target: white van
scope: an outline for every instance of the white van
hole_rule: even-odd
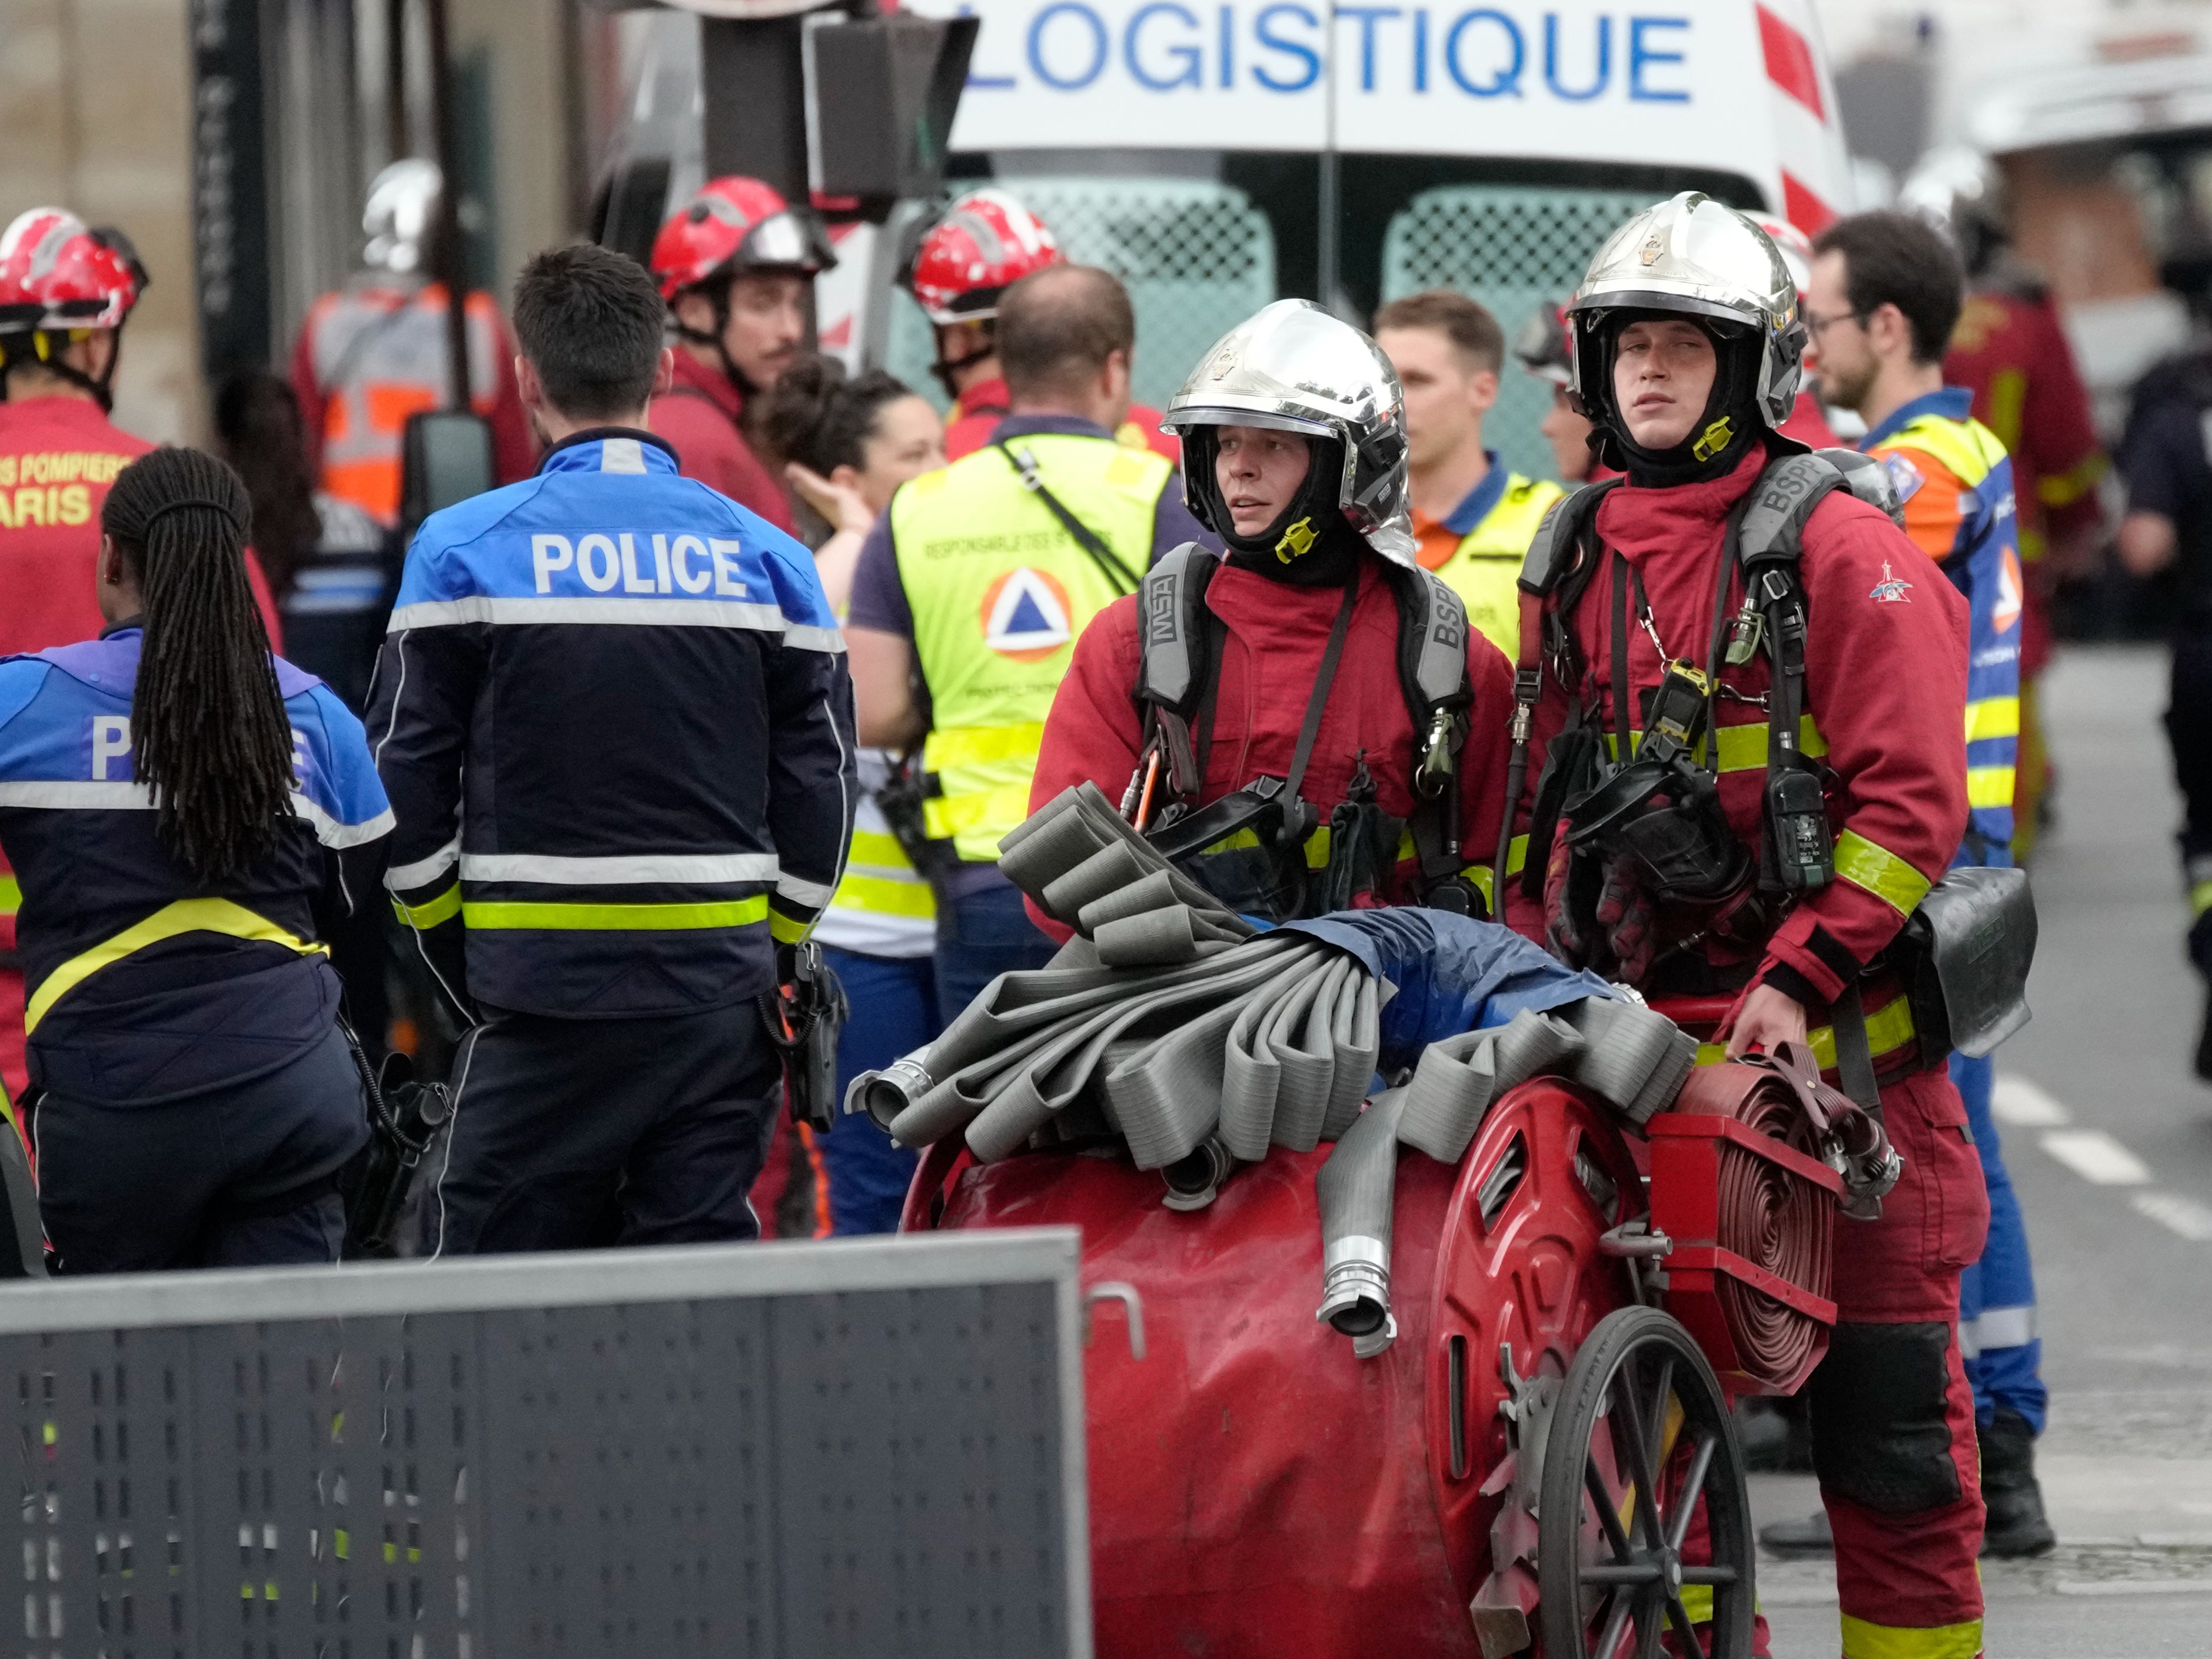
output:
[[[1741,206],[1779,212],[1813,232],[1850,205],[1846,149],[1811,0],[1399,0],[1354,4],[1269,0],[922,0],[916,10],[975,11],[983,21],[952,138],[951,188],[990,179],[1017,192],[1050,224],[1070,258],[1114,270],[1130,286],[1139,323],[1136,396],[1161,406],[1212,340],[1264,303],[1285,295],[1322,297],[1324,261],[1334,264],[1331,299],[1356,319],[1392,297],[1438,284],[1460,288],[1492,307],[1510,337],[1540,304],[1565,296],[1607,230],[1656,198],[1692,186]],[[931,395],[929,331],[917,307],[891,288],[900,222],[884,231],[858,226],[839,238],[842,264],[818,288],[822,340],[855,362],[881,362]],[[1511,467],[1547,475],[1550,452],[1534,430],[1549,392],[1527,375],[1507,372],[1489,431]],[[667,179],[672,199],[699,178],[696,131]],[[1335,246],[1322,245],[1322,197],[1334,190]]]

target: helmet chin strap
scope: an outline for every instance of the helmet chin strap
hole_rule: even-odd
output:
[[[730,318],[730,286],[727,283],[718,284],[712,293],[702,295],[708,298],[714,312],[714,326],[711,332],[695,330],[676,319],[673,325],[678,337],[687,342],[712,348],[726,378],[747,404],[759,395],[761,389],[741,371],[729,353],[725,340]]]
[[[931,372],[951,400],[957,403],[961,394],[956,378],[960,373],[988,360],[996,354],[994,330],[987,331],[978,349],[963,356],[953,358],[939,357],[931,366]]]
[[[0,402],[7,401],[12,373],[17,368],[33,367],[83,391],[96,402],[105,415],[112,413],[112,380],[119,361],[120,324],[112,330],[112,340],[106,364],[96,378],[67,362],[46,343],[56,331],[35,330],[29,337],[37,343],[28,356],[17,356],[0,342]]]

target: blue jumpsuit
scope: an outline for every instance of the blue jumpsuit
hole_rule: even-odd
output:
[[[338,1015],[342,990],[325,943],[331,926],[372,893],[392,819],[358,721],[322,683],[280,659],[273,665],[293,738],[295,793],[270,849],[243,871],[210,884],[179,864],[161,840],[149,790],[134,777],[131,716],[142,635],[135,623],[111,629],[99,640],[0,660],[0,838],[24,889],[20,920],[43,1224],[64,1271],[97,1272],[335,1261],[343,1231],[338,1174],[368,1138],[367,1098]]]
[[[2010,866],[2022,601],[2011,462],[1992,434],[1971,419],[1971,392],[1948,387],[1906,404],[1869,433],[1861,448],[1884,458],[1905,502],[1909,531],[1914,528],[1915,504],[1948,514],[1955,491],[1956,530],[1942,568],[1971,604],[1967,719],[1970,825],[1954,866]],[[1979,1422],[1988,1424],[2000,1407],[2015,1412],[2039,1435],[2048,1400],[2039,1373],[2040,1348],[2031,1261],[2020,1204],[2005,1167],[1991,1109],[1993,1062],[1954,1054],[1950,1071],[1964,1100],[1988,1188],[1991,1218],[1984,1254],[1961,1274],[1960,1336]]]

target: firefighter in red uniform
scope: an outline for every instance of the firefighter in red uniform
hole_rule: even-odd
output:
[[[807,337],[812,280],[836,263],[825,229],[811,208],[792,208],[776,191],[757,179],[732,175],[709,180],[662,226],[649,259],[678,337],[673,388],[652,405],[651,425],[676,450],[683,475],[707,483],[788,532],[793,526],[790,501],[752,448],[744,428],[749,401],[766,392],[797,359]]]
[[[994,345],[994,325],[1001,295],[1012,283],[1065,258],[1049,228],[1007,191],[986,187],[958,198],[921,234],[900,279],[932,324],[937,354],[932,370],[955,404],[945,431],[947,460],[956,461],[985,445],[1011,408],[1011,397]],[[1180,465],[1180,447],[1173,435],[1162,431],[1159,410],[1132,403],[1115,437],[1129,448],[1149,447]]]
[[[0,657],[46,649],[93,637],[106,626],[96,600],[94,567],[100,543],[100,516],[109,487],[123,466],[155,447],[115,427],[108,415],[123,325],[149,279],[127,238],[113,228],[90,229],[66,210],[40,207],[20,215],[0,235]],[[0,1083],[12,1099],[24,1091],[24,983],[15,957],[18,884],[4,860],[0,858]],[[274,607],[258,565],[248,555],[248,575],[274,649],[282,649]]]
[[[1166,418],[1184,439],[1190,512],[1227,544],[1225,558],[1188,545],[1164,555],[1139,593],[1114,600],[1081,635],[1046,723],[1030,797],[1032,811],[1085,779],[1129,803],[1142,829],[1231,908],[1280,921],[1364,903],[1421,902],[1486,915],[1501,804],[1510,669],[1499,650],[1470,626],[1456,594],[1414,557],[1402,398],[1389,361],[1372,340],[1307,301],[1278,301],[1216,343],[1178,392]],[[1178,616],[1193,671],[1178,695],[1156,696],[1152,659],[1164,607]],[[1449,658],[1449,687],[1401,677],[1401,647],[1432,639]],[[1039,926],[1066,936],[1031,905]]]
[[[2002,176],[1986,157],[1950,150],[1935,156],[1900,191],[1901,204],[1928,217],[1951,237],[1966,269],[1970,289],[1943,362],[1944,381],[1972,390],[1972,415],[1995,434],[2013,461],[2019,545],[2026,577],[2021,663],[2020,717],[2012,847],[2015,863],[2029,861],[2054,778],[2040,719],[2039,681],[2052,650],[2051,598],[2058,580],[2086,573],[2095,556],[2102,520],[2098,487],[2109,465],[2094,429],[2091,404],[2049,289],[2008,247]]]
[[[407,158],[386,167],[372,184],[363,216],[365,270],[341,290],[323,295],[311,307],[295,348],[291,369],[319,489],[361,507],[388,530],[399,520],[402,441],[408,416],[449,403],[451,369],[445,287],[425,280],[442,182],[435,163]],[[492,295],[475,291],[465,301],[471,407],[492,426],[495,470],[501,484],[528,477],[536,464],[536,447],[515,383],[514,345]]]
[[[1936,1055],[1921,1055],[1899,983],[1872,965],[1951,860],[1966,828],[1966,602],[1884,513],[1842,487],[1850,467],[1806,456],[1777,430],[1794,404],[1805,331],[1781,254],[1747,218],[1687,191],[1635,217],[1604,244],[1574,300],[1576,391],[1626,481],[1566,498],[1531,548],[1518,696],[1533,714],[1529,782],[1516,808],[1527,869],[1507,884],[1509,921],[1565,957],[1632,984],[1710,1043],[1706,1058],[1807,1039],[1853,1092],[1878,1097],[1904,1172],[1877,1222],[1842,1221],[1834,1263],[1839,1324],[1810,1389],[1814,1460],[1834,1533],[1845,1659],[1960,1659],[1979,1652],[1982,1601],[1975,1561],[1983,1530],[1972,1402],[1957,1335],[1960,1270],[1980,1252],[1988,1206],[1961,1101]],[[1779,548],[1796,502],[1796,558],[1759,564],[1755,600],[1723,550],[1773,528]],[[1795,741],[1770,745],[1769,718]]]

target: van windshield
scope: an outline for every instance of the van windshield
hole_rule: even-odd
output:
[[[1114,270],[1128,285],[1138,320],[1135,399],[1164,409],[1191,367],[1222,333],[1266,303],[1285,295],[1320,298],[1316,246],[1321,161],[1312,154],[1257,151],[1036,149],[955,155],[948,191],[989,179],[1010,188],[1051,228],[1068,258]],[[1682,168],[1634,168],[1425,155],[1345,155],[1340,160],[1338,306],[1363,322],[1383,301],[1434,286],[1456,287],[1492,309],[1510,342],[1537,308],[1565,300],[1606,234],[1635,212],[1679,190],[1695,188],[1745,209],[1761,206],[1759,191],[1743,177]],[[1487,434],[1508,467],[1535,476],[1552,476],[1551,452],[1535,428],[1552,398],[1550,386],[1508,362]],[[919,309],[902,291],[893,297],[884,367],[932,394],[930,331]]]

